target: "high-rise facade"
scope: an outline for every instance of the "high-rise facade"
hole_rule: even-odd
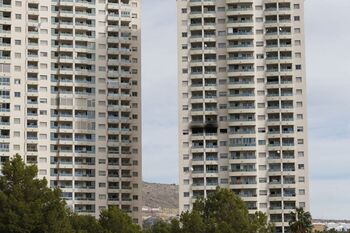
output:
[[[304,33],[304,0],[177,0],[178,45],[179,127],[180,211],[190,209],[196,197],[205,197],[218,186],[231,189],[245,201],[250,212],[263,211],[276,226],[276,232],[288,232],[288,223],[291,211],[297,207],[309,208],[306,100]]]
[[[140,0],[0,0],[0,163],[17,153],[23,156],[25,163],[38,165],[39,177],[46,177],[51,188],[61,187],[63,197],[75,212],[89,214],[97,217],[101,209],[114,205],[129,213],[135,222],[141,222],[141,144],[140,57]]]

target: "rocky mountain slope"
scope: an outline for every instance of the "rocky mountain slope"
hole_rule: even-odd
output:
[[[161,207],[162,208],[177,209],[178,207],[178,185],[172,184],[166,184],[150,183],[144,182],[143,187],[143,196],[144,206],[152,207],[153,208],[157,208]]]

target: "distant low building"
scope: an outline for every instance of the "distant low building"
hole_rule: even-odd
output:
[[[326,230],[326,225],[323,223],[315,223],[313,224],[313,228],[312,232],[322,232]]]

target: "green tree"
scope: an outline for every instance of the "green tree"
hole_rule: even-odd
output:
[[[83,215],[71,214],[69,218],[70,219],[70,223],[72,227],[73,231],[73,233],[100,233],[104,232],[103,228],[102,227],[95,217],[86,215]]]
[[[250,216],[251,220],[251,228],[250,232],[259,233],[273,233],[274,231],[274,225],[268,222],[268,218],[267,218],[266,214],[265,214],[261,212],[257,212],[252,216]]]
[[[99,222],[106,233],[140,233],[141,231],[138,225],[132,223],[132,219],[125,213],[121,210],[115,207],[109,207],[108,209],[104,210],[101,212]]]
[[[241,233],[249,231],[249,214],[244,202],[236,195],[231,191],[227,189],[222,189],[218,188],[215,192],[209,195],[207,199],[198,199],[194,205],[193,212],[198,212],[203,220],[207,230],[206,232],[235,233]]]
[[[192,233],[196,232],[201,233],[205,233],[206,231],[206,227],[202,217],[198,211],[196,210],[191,211],[193,212],[186,212],[181,215],[180,219],[181,231],[179,232],[184,233]]]
[[[252,216],[249,213],[244,202],[230,190],[217,188],[215,192],[209,195],[207,199],[201,198],[196,201],[192,210],[183,213],[180,217],[180,221],[174,220],[170,225],[163,222],[161,224],[151,228],[151,233],[270,233],[274,232],[274,226],[268,223],[266,214],[259,212]]]
[[[289,222],[290,229],[292,233],[311,233],[312,231],[312,218],[310,213],[303,210],[303,208],[297,208],[296,211],[291,213],[291,219]]]
[[[146,229],[145,228],[144,233],[171,233],[171,224],[168,223],[162,220],[160,220],[155,223],[155,224],[150,227],[150,229]]]
[[[18,154],[10,160],[4,163],[2,170],[3,176],[0,177],[0,232],[13,233],[31,233],[29,232],[42,233],[46,232],[55,233],[62,233],[71,232],[69,221],[67,216],[68,212],[65,206],[65,202],[60,197],[61,194],[59,190],[52,190],[46,186],[48,181],[36,179],[38,169],[35,165],[26,166]]]

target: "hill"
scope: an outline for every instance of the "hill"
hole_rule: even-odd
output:
[[[178,209],[178,185],[172,184],[164,184],[152,183],[144,182],[143,187],[143,200],[144,204],[142,205],[147,206],[153,208],[159,208],[159,207],[163,209],[165,208],[170,209]]]

